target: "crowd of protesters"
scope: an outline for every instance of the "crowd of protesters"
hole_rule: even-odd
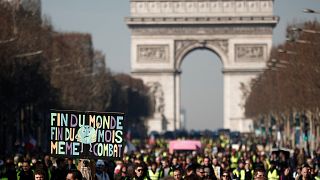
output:
[[[248,180],[255,179],[286,180],[299,180],[320,179],[320,166],[319,162],[320,149],[310,154],[305,152],[303,148],[297,148],[290,154],[284,151],[268,152],[267,150],[241,145],[237,148],[233,148],[230,144],[226,143],[216,142],[211,139],[202,139],[203,148],[196,151],[176,151],[169,154],[168,145],[168,140],[162,139],[153,139],[153,141],[137,142],[135,150],[125,150],[122,160],[114,160],[102,159],[96,160],[63,158],[51,157],[50,155],[34,154],[27,153],[23,155],[19,154],[12,157],[4,157],[0,162],[0,180],[31,180],[35,179],[56,180],[61,180],[65,179],[70,180],[76,179],[97,180],[129,180],[140,179],[144,180],[173,179],[177,180],[182,179],[189,180],[208,179],[229,180],[227,179]]]

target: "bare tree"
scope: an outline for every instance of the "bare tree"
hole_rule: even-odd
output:
[[[307,22],[303,24],[296,24],[288,27],[288,37],[296,36],[293,38],[288,38],[291,40],[273,49],[271,53],[270,59],[266,64],[270,67],[251,83],[251,92],[246,101],[245,108],[245,113],[247,117],[255,119],[255,123],[260,124],[259,120],[262,116],[269,120],[271,116],[276,118],[276,123],[278,127],[287,126],[287,127],[298,126],[305,129],[306,133],[312,127],[308,127],[309,121],[315,126],[314,130],[319,127],[319,122],[320,74],[320,55],[319,51],[320,45],[320,37],[318,33],[309,33],[312,32],[319,32],[320,28],[319,22],[316,21],[312,22]],[[308,121],[301,122],[301,124],[295,124],[291,118],[297,115],[303,120],[302,116],[308,116]],[[300,29],[298,36],[292,32],[292,27],[296,27],[293,29]]]

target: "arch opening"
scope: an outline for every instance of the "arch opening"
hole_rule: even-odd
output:
[[[189,50],[185,53],[179,63],[179,68],[181,71],[181,86],[180,90],[181,100],[181,122],[182,128],[189,130],[214,130],[223,127],[223,73],[222,75],[223,62],[222,58],[210,48],[205,48],[197,47]]]
[[[219,40],[215,41],[207,41],[209,42],[204,41],[192,42],[190,44],[186,45],[182,48],[177,51],[176,59],[175,64],[176,69],[180,71],[181,69],[182,62],[188,54],[192,53],[192,52],[200,49],[201,50],[206,50],[210,51],[218,57],[220,61],[223,65],[227,64],[227,57],[226,57],[228,52],[227,47],[227,42],[224,40]]]

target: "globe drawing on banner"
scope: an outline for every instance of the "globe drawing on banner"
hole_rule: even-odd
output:
[[[121,159],[123,155],[124,145],[124,113],[108,112],[89,112],[67,111],[51,110],[50,115],[50,151],[53,156],[88,158],[98,158]]]

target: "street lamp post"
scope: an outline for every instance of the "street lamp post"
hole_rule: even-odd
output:
[[[300,43],[305,44],[314,44],[312,42],[304,40],[297,39],[287,38],[286,40],[290,42]]]
[[[280,49],[278,49],[279,54],[280,53],[283,53],[293,55],[297,55],[297,52],[288,50]]]
[[[307,8],[303,9],[304,14],[305,13],[309,13],[320,14],[320,11]]]
[[[302,32],[316,34],[320,34],[320,31],[317,31],[309,29],[305,29],[294,27],[293,27],[289,30],[296,32]]]

